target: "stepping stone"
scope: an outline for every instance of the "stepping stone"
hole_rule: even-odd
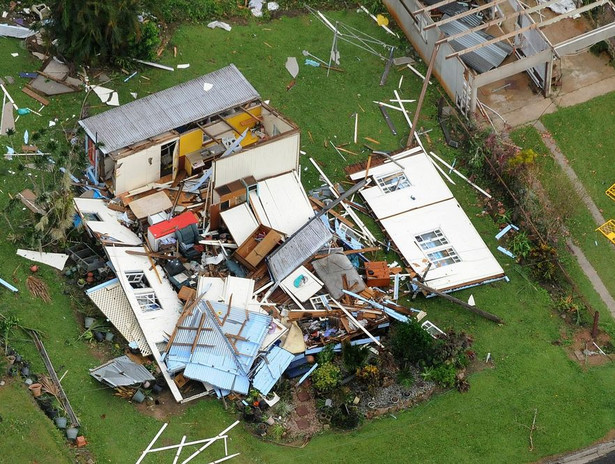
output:
[[[310,400],[310,396],[309,392],[305,391],[306,390],[302,390],[297,393],[297,398],[302,402]]]
[[[300,419],[296,421],[297,428],[300,430],[305,430],[309,428],[310,426],[310,424],[308,420],[304,419]]]
[[[305,416],[309,414],[309,410],[308,409],[305,405],[302,405],[296,408],[296,414],[301,417]]]

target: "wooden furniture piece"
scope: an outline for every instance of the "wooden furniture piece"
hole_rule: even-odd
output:
[[[242,265],[251,270],[255,270],[264,259],[281,241],[283,237],[282,234],[266,226],[260,225],[252,234],[236,251],[234,256]]]

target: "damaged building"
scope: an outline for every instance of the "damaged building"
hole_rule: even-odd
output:
[[[610,1],[587,2],[578,6],[574,1],[560,0],[539,1],[527,4],[518,0],[496,0],[488,2],[458,2],[454,0],[385,0],[384,3],[414,48],[426,63],[433,62],[433,72],[451,99],[463,114],[473,118],[479,111],[494,118],[494,110],[508,111],[510,106],[523,108],[529,113],[531,105],[539,107],[538,115],[545,111],[545,103],[529,101],[527,97],[521,97],[514,76],[524,73],[543,97],[552,97],[556,89],[562,86],[561,79],[569,79],[571,83],[564,83],[567,93],[596,82],[589,79],[581,79],[578,73],[563,73],[562,68],[579,69],[572,61],[595,44],[615,36],[614,8]],[[583,18],[582,14],[599,12],[597,25]],[[505,89],[510,90],[510,97],[490,95]],[[596,94],[590,90],[587,99]]]
[[[137,352],[152,357],[176,401],[183,402],[207,395],[248,394],[253,387],[266,396],[282,376],[301,376],[310,370],[306,355],[316,353],[327,344],[377,344],[392,320],[416,319],[434,338],[445,334],[426,318],[426,312],[399,304],[402,295],[418,291],[412,283],[419,279],[437,292],[447,292],[504,278],[502,270],[421,148],[403,151],[373,164],[369,173],[359,167],[349,167],[348,174],[355,184],[346,191],[336,189],[320,170],[328,192],[320,201],[304,190],[299,174],[299,128],[265,103],[235,66],[231,66],[80,121],[86,132],[87,153],[91,163],[89,181],[95,186],[73,201],[83,228],[99,243],[106,261],[114,274],[85,293]],[[407,266],[373,260],[373,254],[383,248],[358,217],[347,200],[357,192],[385,230]]]

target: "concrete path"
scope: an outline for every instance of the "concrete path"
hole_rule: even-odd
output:
[[[534,123],[534,127],[538,130],[544,143],[553,155],[555,160],[575,187],[583,202],[590,212],[596,222],[597,226],[603,225],[606,221],[605,219],[580,180],[557,145],[552,136],[540,120],[539,120]]]
[[[602,225],[605,221],[605,219],[580,180],[555,142],[550,133],[539,119],[534,123],[534,127],[538,130],[544,143],[551,152],[555,160],[572,183],[579,194],[583,202],[592,215],[597,226]],[[579,265],[615,319],[615,300],[606,287],[596,271],[580,248],[574,244],[569,237],[566,241],[568,247],[577,260]]]
[[[609,442],[605,443],[601,443],[585,449],[557,458],[540,461],[545,464],[585,464],[595,462],[603,464],[611,463],[615,462],[615,456],[612,454],[615,453],[615,442]]]

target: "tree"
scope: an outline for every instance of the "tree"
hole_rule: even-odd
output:
[[[57,0],[55,7],[52,11],[50,30],[52,37],[57,40],[58,51],[67,58],[79,64],[87,64],[98,63],[104,64],[127,58],[151,58],[152,51],[159,43],[158,35],[152,40],[152,30],[151,25],[147,26],[146,37],[148,46],[144,47],[142,42],[144,26],[139,20],[139,0]]]

